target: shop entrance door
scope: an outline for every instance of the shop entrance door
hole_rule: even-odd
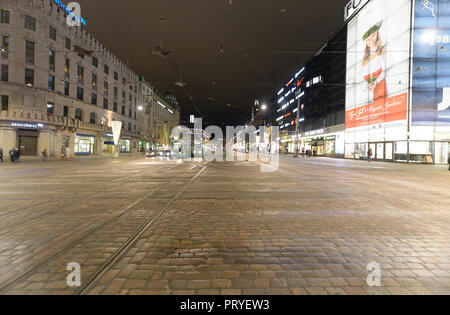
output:
[[[393,143],[389,143],[391,142],[385,144],[385,159],[388,161],[392,161],[393,159]]]
[[[378,160],[384,160],[384,143],[378,143],[376,146],[376,153],[375,158]]]
[[[377,145],[375,143],[371,143],[370,145],[369,143],[369,147],[372,151],[372,159],[376,159],[376,151]],[[366,152],[366,155],[368,155],[368,152]]]
[[[435,145],[435,163],[438,164],[448,164],[448,160],[450,152],[450,144],[446,142],[436,142]]]
[[[36,156],[37,154],[37,137],[31,136],[19,136],[19,147],[21,156]]]

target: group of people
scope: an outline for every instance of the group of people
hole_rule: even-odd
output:
[[[19,149],[17,148],[12,148],[9,152],[10,160],[11,158],[11,163],[20,163],[20,157],[21,153]],[[61,160],[68,161],[66,148],[62,147],[60,155]],[[48,154],[47,149],[44,149],[41,153],[43,161],[46,162],[48,158]],[[3,158],[4,153],[2,148],[0,148],[0,163],[4,163]]]
[[[12,148],[9,152],[10,157],[11,161],[11,163],[19,163],[20,161],[20,150],[17,148]],[[0,162],[4,163],[3,158],[3,150],[4,149],[0,148]]]
[[[312,149],[305,150],[305,148],[303,148],[301,149],[302,155],[303,158],[305,155],[309,157],[315,156],[314,157],[318,156],[317,155],[317,151],[316,149],[310,150]]]

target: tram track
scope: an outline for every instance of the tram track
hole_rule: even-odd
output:
[[[173,179],[157,189],[146,194],[124,208],[120,212],[116,214],[84,233],[68,244],[46,257],[36,263],[31,267],[4,283],[0,285],[0,294],[6,293],[16,285],[28,277],[32,275],[42,267],[47,265],[58,257],[74,248],[90,236],[106,227],[124,216],[131,209],[145,199],[155,195],[174,182],[178,179]],[[84,282],[83,286],[76,291],[76,294],[86,294],[90,289],[103,274],[120,259],[148,228],[171,206],[188,187],[191,183],[197,179],[206,168],[204,165],[201,170],[184,185],[175,196],[168,201],[165,205],[141,225],[140,228],[129,237],[118,250],[114,252],[98,270],[88,280]]]
[[[27,227],[34,225],[29,223],[34,220],[39,220],[34,224],[38,224],[44,222],[49,219],[71,210],[75,209],[79,205],[75,204],[68,207],[64,206],[57,209],[48,211],[32,217],[23,220],[18,222],[15,222],[9,225],[0,227],[0,235],[5,233],[5,231],[10,232],[10,231],[18,229],[26,224],[27,224]],[[103,194],[113,192],[118,187],[115,187],[110,190],[99,192],[84,199],[85,200],[92,200],[102,195]],[[30,206],[24,209],[18,209],[8,213],[7,215],[16,214],[34,206]],[[167,168],[161,171],[163,173],[167,172],[179,165],[175,165]],[[118,179],[122,180],[126,179],[131,177],[128,175]],[[131,176],[135,176],[145,171],[146,170],[141,171]],[[118,181],[116,179],[114,182]]]

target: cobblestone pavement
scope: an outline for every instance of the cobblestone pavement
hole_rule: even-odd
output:
[[[450,294],[450,174],[445,167],[390,164],[328,159],[297,159],[282,157],[278,172],[262,174],[258,165],[250,162],[183,163],[140,159],[100,160],[0,165],[0,294],[260,294]],[[66,265],[71,262],[80,263],[82,270],[82,288],[68,288]],[[366,282],[367,264],[377,262],[381,268],[381,287],[369,287]]]

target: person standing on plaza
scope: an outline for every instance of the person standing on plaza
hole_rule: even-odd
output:
[[[368,162],[371,162],[373,153],[371,148],[369,148],[368,153]]]
[[[15,150],[13,147],[9,152],[11,163],[15,163]]]
[[[15,161],[16,163],[20,163],[20,156],[21,152],[20,152],[19,148],[15,148]]]
[[[46,162],[48,157],[47,150],[48,149],[44,149],[42,152],[42,156],[43,162]]]
[[[67,152],[65,147],[62,147],[60,157],[61,155],[61,160],[67,161]]]
[[[0,160],[2,164],[3,162],[3,150],[4,149],[0,148]]]

